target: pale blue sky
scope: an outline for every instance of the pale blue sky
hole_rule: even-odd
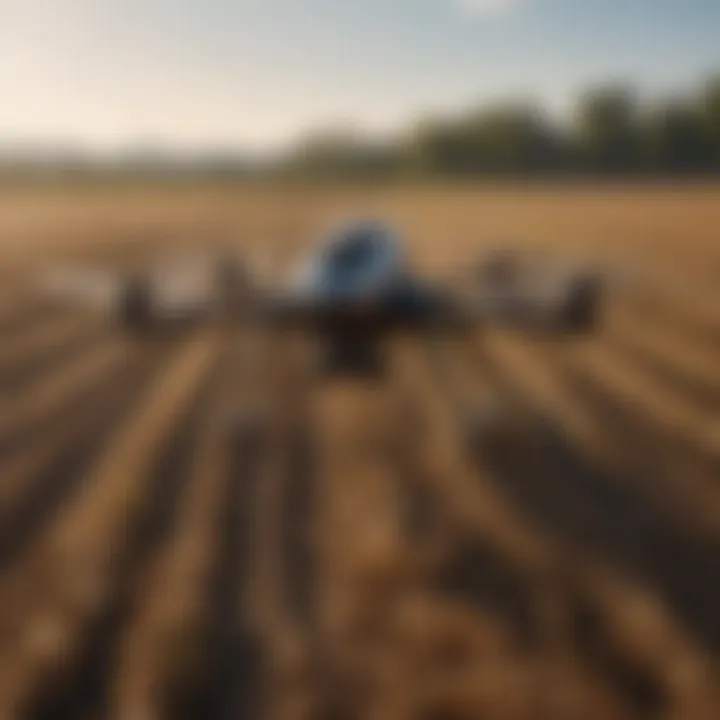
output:
[[[576,90],[587,82],[628,78],[658,94],[683,85],[720,66],[720,0],[0,0],[0,136],[73,140],[108,148],[155,139],[184,148],[279,146],[309,127],[350,120],[380,131],[393,128],[427,110],[446,110],[501,96],[531,93],[561,113]]]

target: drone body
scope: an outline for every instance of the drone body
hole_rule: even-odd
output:
[[[495,323],[529,332],[578,333],[593,330],[601,292],[596,276],[578,271],[528,264],[520,254],[498,253],[483,262],[478,273],[464,283],[444,284],[416,275],[410,266],[402,242],[390,228],[378,222],[355,222],[340,229],[321,241],[284,284],[271,289],[257,287],[243,265],[232,254],[223,254],[210,262],[166,263],[154,271],[135,273],[120,279],[108,296],[111,311],[126,330],[147,335],[179,321],[201,322],[216,317],[234,320],[249,318],[279,329],[296,329],[312,334],[319,340],[330,368],[350,373],[380,366],[379,349],[387,335],[404,332],[450,331]]]

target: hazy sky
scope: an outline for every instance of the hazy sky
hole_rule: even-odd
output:
[[[308,127],[338,120],[355,120],[370,128],[389,129],[425,110],[452,108],[499,96],[533,93],[554,109],[562,109],[577,88],[595,80],[630,78],[659,93],[720,67],[720,0],[0,0],[0,136],[77,140],[103,148],[156,139],[181,147],[270,147],[283,143]]]

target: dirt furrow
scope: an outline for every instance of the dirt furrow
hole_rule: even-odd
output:
[[[80,315],[63,315],[28,331],[22,333],[20,337],[3,345],[0,349],[0,391],[9,399],[22,392],[26,384],[45,369],[63,361],[64,358],[93,343],[107,331],[103,324],[95,319]]]
[[[252,529],[255,517],[256,500],[264,466],[267,461],[267,441],[262,423],[242,421],[232,436],[229,451],[228,484],[217,523],[219,546],[209,580],[209,605],[207,609],[205,635],[205,666],[199,670],[200,678],[195,677],[187,695],[182,688],[167,708],[158,707],[156,717],[163,717],[163,711],[170,717],[189,718],[201,717],[218,720],[262,717],[264,702],[261,689],[267,673],[266,650],[248,609],[247,595],[251,593],[254,580],[252,573],[254,546]]]
[[[217,399],[220,379],[212,366],[208,371],[193,399],[180,409],[170,437],[159,445],[153,471],[147,476],[147,487],[138,511],[128,522],[126,541],[119,556],[114,579],[115,591],[87,630],[87,640],[59,687],[51,687],[33,700],[33,715],[44,720],[69,717],[88,718],[105,718],[110,715],[113,702],[112,690],[121,660],[122,640],[132,625],[140,607],[146,597],[144,591],[157,563],[157,558],[177,532],[178,508],[191,480],[190,468],[198,437],[208,413]]]
[[[706,710],[712,707],[712,679],[706,674],[707,658],[674,620],[667,608],[629,578],[618,576],[577,551],[574,546],[552,536],[513,507],[492,475],[493,470],[481,453],[476,472],[461,463],[462,449],[449,450],[457,440],[443,400],[425,390],[422,396],[433,422],[433,438],[439,460],[427,453],[423,456],[435,487],[458,529],[463,529],[472,537],[480,538],[505,565],[531,579],[523,596],[538,603],[541,636],[549,644],[538,657],[545,670],[574,678],[562,684],[546,679],[544,689],[566,687],[569,681],[576,691],[567,696],[540,693],[541,699],[552,706],[551,715],[582,716],[623,716],[622,709],[633,717],[649,712],[673,718],[690,700]],[[573,621],[580,609],[602,619],[603,633],[589,644]],[[523,467],[529,483],[536,479],[540,489],[553,470],[533,462],[532,453]],[[415,373],[414,394],[419,397],[418,387],[428,388],[432,385]],[[508,450],[515,462],[526,456],[510,446]],[[407,379],[418,370],[412,371],[409,365],[403,374]],[[593,680],[594,672],[603,680],[599,686]]]
[[[630,321],[621,326],[616,320],[606,331],[602,339],[629,362],[638,366],[658,383],[669,387],[680,395],[684,396],[697,407],[720,415],[720,354],[715,358],[708,354],[680,341],[660,328],[648,328],[645,323]]]
[[[187,343],[139,404],[138,409],[126,422],[87,474],[85,491],[57,515],[22,567],[0,585],[3,608],[0,642],[0,714],[9,717],[22,716],[30,703],[53,692],[61,692],[75,661],[80,657],[94,623],[112,599],[124,553],[128,523],[143,506],[143,499],[161,447],[170,436],[178,413],[197,393],[216,350],[216,339],[213,334],[204,334]]]
[[[47,347],[60,344],[79,332],[85,331],[89,324],[87,316],[72,314],[65,314],[59,318],[48,318],[36,326],[32,326],[20,334],[20,337],[13,338],[11,342],[5,342],[0,352],[0,369],[10,368]]]
[[[462,337],[444,337],[430,336],[423,339],[423,350],[433,367],[434,376],[458,415],[460,432],[470,438],[474,431],[479,429],[498,411],[500,400],[500,391],[487,369],[481,356],[472,356],[466,351],[470,335]]]
[[[265,674],[260,688],[264,717],[283,717],[301,712],[301,706],[312,707],[316,700],[316,634],[315,579],[311,529],[314,517],[315,466],[314,423],[310,412],[309,395],[311,378],[308,374],[307,345],[296,338],[286,338],[282,343],[275,342],[268,348],[277,360],[268,369],[265,379],[268,389],[264,411],[267,418],[267,436],[266,459],[262,467],[251,526],[253,549],[250,568],[252,583],[244,599],[248,615],[262,645],[265,662]]]
[[[698,407],[720,414],[720,352],[712,352],[694,343],[686,343],[658,322],[638,318],[629,313],[616,312],[610,317],[603,332],[603,340],[611,345],[613,350],[621,352],[632,362],[640,366],[660,383],[667,385],[686,396]]]
[[[468,441],[460,431],[463,420],[451,398],[443,390],[434,361],[418,347],[404,347],[397,356],[399,381],[415,416],[421,417],[425,427],[417,441],[415,472],[431,497],[441,525],[438,560],[433,585],[449,606],[464,609],[461,629],[445,628],[449,643],[456,644],[466,658],[463,685],[456,684],[443,667],[442,655],[429,665],[428,687],[435,685],[434,676],[445,678],[446,690],[427,700],[441,715],[460,705],[465,716],[511,713],[518,717],[530,717],[538,706],[551,717],[564,717],[593,709],[574,705],[583,695],[621,718],[619,701],[581,667],[570,669],[561,647],[563,630],[556,627],[560,591],[555,585],[557,559],[555,549],[525,526],[490,484],[483,481],[469,453]],[[579,691],[576,699],[554,690],[553,674],[565,676],[563,688],[570,682]],[[489,688],[483,682],[489,658],[494,663],[493,682]],[[431,628],[437,623],[440,643],[444,624],[441,612],[438,619],[427,618]]]
[[[686,337],[689,341],[710,348],[717,353],[720,341],[720,298],[717,294],[689,285],[682,284],[671,276],[642,278],[628,286],[621,295],[623,302],[641,317],[646,316],[652,319],[660,317],[664,324],[673,327],[679,337]]]
[[[0,458],[35,430],[54,421],[61,424],[73,416],[73,412],[87,393],[95,392],[110,378],[115,378],[125,370],[136,350],[116,338],[109,337],[98,341],[97,347],[90,348],[88,352],[61,365],[53,372],[27,387],[21,395],[17,395],[4,404],[0,412]]]
[[[568,348],[566,355],[572,362],[576,371],[591,377],[593,382],[605,393],[616,398],[622,404],[628,407],[647,425],[654,428],[667,446],[676,448],[687,459],[706,463],[710,472],[715,474],[720,466],[720,416],[697,407],[669,386],[658,384],[636,367],[626,362],[608,346],[600,342],[587,344],[581,343]]]
[[[26,546],[45,523],[82,489],[87,469],[95,456],[102,452],[104,443],[122,420],[131,410],[139,394],[151,380],[154,372],[165,352],[154,352],[146,355],[127,356],[121,372],[110,387],[103,387],[103,393],[91,392],[69,410],[68,416],[59,418],[59,422],[42,428],[5,459],[0,466],[2,481],[0,488],[0,569],[21,561]]]
[[[318,441],[317,455],[316,526],[314,541],[316,567],[319,671],[322,684],[320,695],[321,707],[304,717],[313,717],[324,711],[340,717],[366,717],[379,710],[387,701],[398,651],[392,632],[397,605],[404,596],[413,554],[408,545],[395,449],[398,414],[397,398],[385,381],[341,380],[322,385],[313,399]]]
[[[640,482],[626,472],[616,471],[617,463],[602,457],[602,450],[613,452],[602,435],[603,429],[589,406],[545,366],[543,355],[522,344],[510,345],[506,339],[498,360],[536,407],[553,414],[562,427],[541,429],[523,449],[524,461],[517,472],[499,459],[502,470],[499,486],[514,503],[546,532],[566,543],[602,558],[624,575],[652,589],[678,624],[695,634],[698,642],[712,652],[717,645],[718,625],[710,608],[716,605],[720,587],[714,582],[712,567],[718,548],[718,534],[710,516],[702,528],[702,511],[699,497],[695,507],[678,508],[677,490],[665,497],[650,477]],[[501,344],[496,340],[492,348],[499,352]]]
[[[271,604],[278,601],[263,576],[281,571],[281,558],[262,545],[266,536],[274,544],[280,536],[273,507],[266,499],[273,498],[274,474],[267,473],[286,446],[271,442],[271,426],[278,421],[269,396],[282,393],[280,387],[266,385],[280,359],[267,348],[250,349],[247,345],[261,339],[241,336],[239,343],[227,353],[220,372],[224,390],[209,409],[197,439],[190,481],[181,500],[177,528],[150,568],[137,603],[137,616],[129,622],[122,643],[118,677],[114,680],[114,717],[219,717],[232,708],[244,712],[231,686],[231,678],[244,688],[243,669],[223,657],[222,648],[226,641],[217,632],[220,627],[232,638],[240,624],[247,624],[267,650],[271,650],[269,633],[260,620],[260,611],[240,610],[236,622],[218,616],[216,585],[222,586],[228,613],[235,614],[228,588],[233,588],[243,606],[252,604],[249,597],[266,589],[259,607],[266,616],[276,620]],[[247,535],[246,542],[252,540],[240,554],[252,551],[245,561],[235,555],[236,566],[223,557],[223,532],[218,533],[217,524],[224,516],[222,504],[229,500],[235,505],[242,499],[253,507],[230,508],[233,515],[244,514],[243,527],[232,528],[234,534]],[[253,677],[249,690],[259,696],[263,677]],[[243,498],[236,497],[235,484],[242,483]],[[221,570],[231,577],[214,579]]]
[[[293,450],[297,423],[303,419],[303,404],[292,368],[294,364],[294,349],[282,340],[257,328],[251,328],[238,347],[242,375],[235,393],[230,470],[230,487],[222,524],[220,553],[211,586],[210,645],[206,678],[190,705],[205,717],[216,718],[274,717],[273,708],[282,696],[281,683],[287,683],[287,648],[297,648],[304,639],[299,633],[300,623],[294,611],[292,588],[288,580],[286,563],[291,560],[283,543],[284,501],[289,488],[304,471],[304,459]],[[300,558],[301,548],[292,548],[293,558]]]
[[[707,478],[702,472],[677,474],[677,457],[660,443],[651,424],[642,433],[602,414],[597,396],[582,391],[576,380],[575,368],[567,363],[567,349],[562,346],[533,344],[522,338],[496,332],[477,342],[474,349],[480,361],[489,364],[490,372],[506,387],[508,393],[536,415],[536,423],[547,425],[544,432],[572,444],[586,467],[604,468],[605,475],[617,474],[628,491],[644,492],[666,508],[668,512],[704,525],[711,530],[718,527],[717,509],[707,502],[709,488]],[[681,480],[683,485],[680,497],[678,484]]]
[[[59,317],[66,311],[60,307],[44,301],[25,288],[21,288],[14,294],[9,297],[5,296],[0,301],[0,338],[4,344],[13,341],[15,336],[38,324],[44,323]]]
[[[217,524],[228,489],[229,473],[229,429],[221,423],[224,418],[216,411],[207,420],[193,444],[188,483],[180,499],[175,531],[154,558],[137,593],[135,616],[129,619],[119,645],[117,673],[113,681],[110,712],[117,718],[152,718],[194,716],[187,706],[197,694],[207,669],[204,665],[206,651],[210,582],[220,540]]]

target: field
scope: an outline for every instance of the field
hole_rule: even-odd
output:
[[[384,189],[234,188],[209,189],[2,190],[0,209],[0,718],[157,718],[386,718],[434,720],[465,718],[708,719],[720,716],[720,194],[716,188],[499,188],[462,186]],[[497,330],[446,340],[399,338],[388,346],[389,373],[383,382],[318,383],[304,339],[214,325],[147,341],[130,340],[92,311],[52,306],[31,291],[39,269],[62,262],[131,266],[168,251],[231,244],[269,275],[283,269],[328,223],[357,214],[382,217],[403,230],[418,268],[438,276],[465,271],[484,249],[507,243],[543,248],[608,267],[611,278],[602,331],[593,338],[564,341],[530,338]],[[513,427],[491,444],[472,443],[466,421],[498,400],[512,409]]]

